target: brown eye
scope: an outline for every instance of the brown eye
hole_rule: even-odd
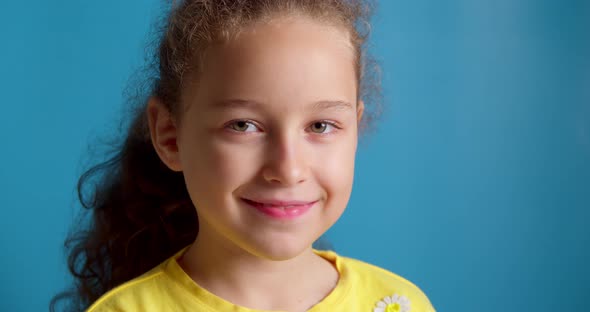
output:
[[[343,128],[339,127],[337,123],[332,121],[326,120],[322,120],[314,122],[310,125],[307,131],[309,131],[316,134],[327,135],[342,129]]]
[[[315,133],[324,133],[328,126],[329,125],[325,122],[316,122],[311,125],[311,131]]]
[[[257,130],[257,127],[251,122],[244,120],[239,120],[234,122],[229,125],[229,128],[238,132],[252,132]]]

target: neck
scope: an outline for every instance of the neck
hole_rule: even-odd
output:
[[[338,279],[338,274],[334,267],[327,261],[314,253],[311,246],[296,257],[287,260],[277,261],[266,259],[255,255],[231,243],[227,244],[203,237],[199,234],[198,238],[188,249],[179,263],[187,273],[197,284],[215,295],[235,304],[255,309],[270,310],[304,311],[323,299],[335,286]]]

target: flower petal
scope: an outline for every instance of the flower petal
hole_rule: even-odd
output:
[[[400,300],[399,302],[405,305],[409,305],[410,303],[409,299],[407,297],[403,296],[402,297],[401,295]]]

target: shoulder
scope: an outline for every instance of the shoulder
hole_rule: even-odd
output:
[[[343,266],[349,269],[352,277],[358,282],[363,283],[367,283],[386,287],[394,285],[398,288],[403,289],[410,290],[422,293],[422,292],[416,285],[405,278],[397,274],[380,267],[374,265],[360,260],[341,256],[340,258],[343,264]]]
[[[124,283],[116,287],[104,294],[89,307],[87,312],[128,311],[137,310],[143,306],[150,306],[151,303],[145,301],[150,301],[152,296],[149,296],[160,283],[163,278],[163,273],[159,266],[142,275]]]
[[[179,278],[171,268],[173,259],[169,258],[151,270],[137,277],[114,288],[106,293],[97,300],[88,308],[87,312],[143,311],[145,312],[175,310],[187,310],[185,306],[180,307],[180,303],[190,306],[196,304],[189,295]]]
[[[348,279],[347,283],[350,284],[356,297],[363,301],[363,306],[370,304],[374,307],[374,311],[387,311],[387,306],[392,305],[401,311],[422,312],[434,312],[435,310],[425,293],[416,285],[405,278],[390,271],[357,259],[336,255],[336,262],[342,277]]]

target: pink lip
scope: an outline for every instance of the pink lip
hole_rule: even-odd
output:
[[[296,218],[306,213],[317,201],[310,202],[302,201],[298,201],[270,200],[265,200],[255,201],[243,198],[241,199],[249,205],[255,208],[259,211],[270,217],[280,219],[291,219]]]

